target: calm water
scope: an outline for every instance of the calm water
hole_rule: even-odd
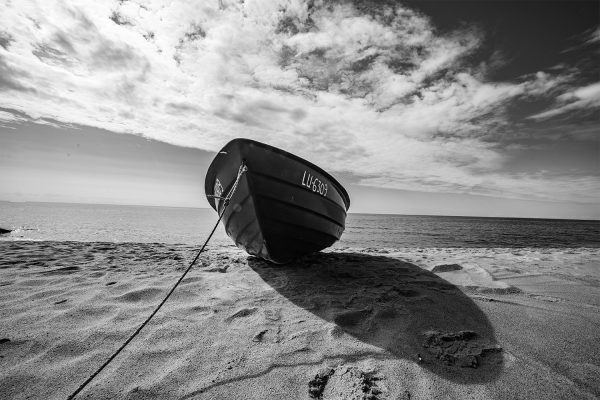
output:
[[[600,247],[600,221],[529,219],[387,215],[361,214],[348,214],[346,232],[337,246],[398,248],[407,247]],[[0,202],[0,227],[15,230],[11,234],[2,236],[2,240],[54,240],[132,242],[149,242],[201,244],[216,221],[217,215],[212,209],[205,209],[42,203],[16,203]],[[232,244],[220,226],[211,243],[216,244]]]

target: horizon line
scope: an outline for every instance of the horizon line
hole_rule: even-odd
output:
[[[349,212],[346,214],[365,215],[387,215],[410,216],[435,217],[473,218],[507,219],[520,219],[543,220],[558,220],[581,221],[596,221],[600,222],[600,216],[596,218],[571,218],[549,217],[526,217],[504,216],[463,215],[433,214],[412,214],[400,213],[378,212]],[[118,206],[127,207],[173,208],[182,209],[191,209],[208,210],[213,209],[210,207],[188,206],[149,205],[145,204],[104,203],[84,202],[52,201],[40,201],[26,200],[22,201],[6,200],[0,199],[0,203],[17,203],[56,204],[83,205]]]

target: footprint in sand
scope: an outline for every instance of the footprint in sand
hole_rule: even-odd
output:
[[[234,320],[235,319],[248,316],[255,313],[258,309],[256,308],[244,308],[239,310],[225,319],[226,322],[230,322]]]
[[[399,298],[413,298],[418,297],[422,295],[419,291],[413,289],[403,288],[404,289],[398,288],[393,288],[380,295],[377,299],[377,301],[382,302],[387,302],[395,300]]]
[[[42,274],[49,275],[58,275],[71,274],[80,271],[80,267],[75,266],[71,266],[69,267],[64,267],[48,271],[41,272]]]
[[[143,301],[152,300],[159,295],[163,293],[163,290],[156,288],[146,288],[144,289],[131,291],[122,295],[117,297],[118,300],[126,302],[138,302]]]
[[[207,268],[204,268],[200,271],[205,272],[213,272],[226,273],[230,265],[217,265],[215,266],[211,266]]]
[[[560,298],[559,298],[551,296],[541,295],[528,293],[527,296],[531,298],[547,302],[552,302],[552,303],[564,301]]]
[[[372,312],[372,308],[366,308],[359,310],[354,310],[340,313],[334,317],[334,322],[338,325],[342,327],[349,327],[358,325],[365,320],[370,316]]]
[[[265,309],[264,312],[265,318],[270,321],[279,321],[281,318],[281,309]]]
[[[266,329],[256,334],[253,338],[253,342],[262,342],[266,333],[268,332],[268,329]]]
[[[329,331],[330,336],[331,336],[334,338],[339,338],[343,336],[344,332],[344,331],[340,326],[336,325],[334,325]]]
[[[393,319],[403,314],[408,314],[408,311],[398,306],[386,306],[388,307],[383,307],[374,312],[374,319],[377,320],[381,319],[384,320]]]

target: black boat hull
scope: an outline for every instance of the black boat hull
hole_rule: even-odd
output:
[[[205,183],[205,192],[212,207],[221,214],[225,202],[210,196],[226,196],[236,179],[240,165],[244,163],[248,169],[241,177],[237,188],[222,218],[226,233],[233,239],[237,246],[245,249],[248,253],[276,263],[284,263],[303,255],[318,251],[330,246],[341,237],[345,227],[345,218],[350,202],[347,192],[332,176],[313,164],[287,152],[262,143],[246,139],[235,139],[227,144],[214,159],[208,170]]]

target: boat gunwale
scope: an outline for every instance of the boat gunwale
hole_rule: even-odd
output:
[[[207,178],[213,167],[213,166],[219,154],[235,144],[240,143],[244,143],[253,144],[263,148],[280,154],[284,156],[306,165],[309,167],[322,174],[333,183],[340,194],[344,203],[346,210],[346,213],[350,206],[350,198],[345,188],[332,175],[313,163],[287,151],[261,142],[246,138],[237,138],[228,142],[219,152],[213,161],[212,161],[207,170]],[[206,184],[205,186],[205,191],[208,195]],[[264,175],[261,172],[256,174]],[[331,199],[326,199],[331,201]],[[290,184],[294,183],[289,182]]]

